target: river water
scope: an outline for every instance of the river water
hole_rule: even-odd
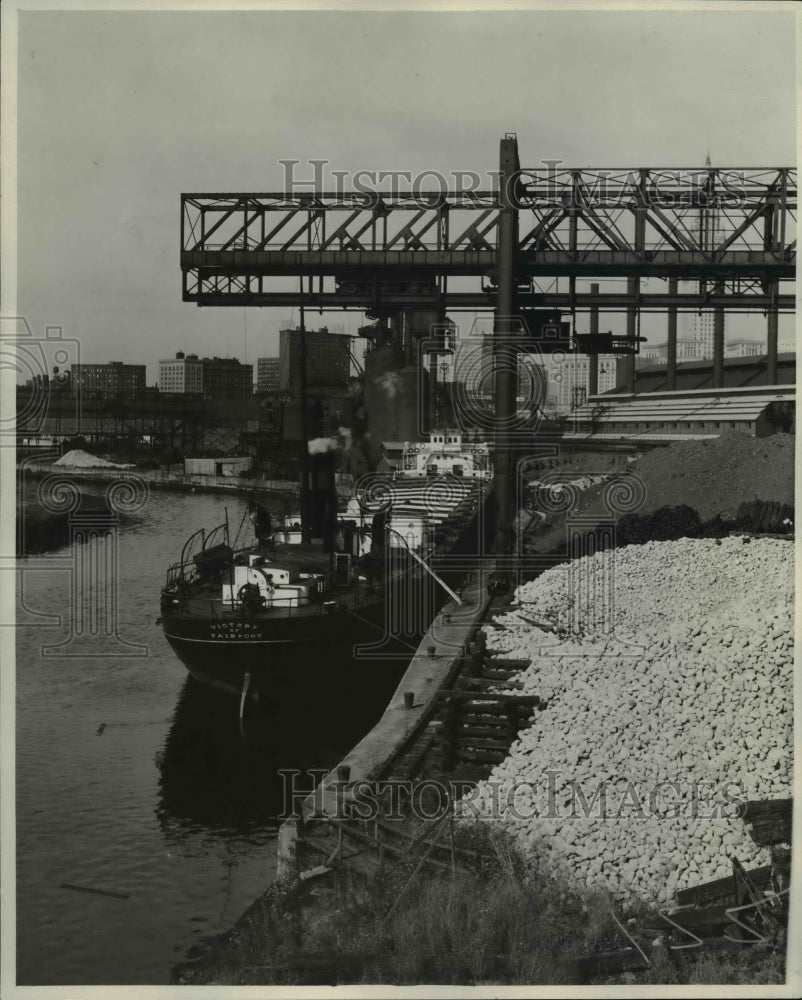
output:
[[[20,560],[18,578],[16,765],[17,891],[17,983],[25,985],[86,984],[166,984],[173,964],[204,937],[224,932],[275,876],[275,834],[283,797],[279,768],[327,767],[335,763],[373,722],[365,717],[339,721],[330,733],[305,733],[278,741],[257,714],[247,715],[241,734],[236,700],[198,686],[173,654],[157,625],[160,590],[167,564],[178,559],[184,539],[198,527],[221,523],[227,506],[233,528],[241,522],[245,499],[222,495],[153,493],[117,528],[117,565],[99,565],[100,599],[111,606],[117,585],[117,636],[101,636],[100,644],[71,641],[78,614],[74,547]]]

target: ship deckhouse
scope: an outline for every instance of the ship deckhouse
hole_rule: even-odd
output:
[[[448,475],[460,478],[485,480],[493,477],[488,443],[478,441],[464,442],[460,431],[448,429],[431,431],[428,442],[415,443],[409,442],[404,445],[400,467],[396,473],[398,477],[442,476]]]

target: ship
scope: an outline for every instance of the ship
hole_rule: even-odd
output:
[[[161,596],[161,622],[166,640],[195,680],[240,697],[240,714],[251,699],[277,720],[288,721],[296,707],[315,705],[328,713],[356,699],[376,698],[379,706],[390,696],[438,608],[454,592],[450,583],[431,568],[432,558],[441,553],[475,549],[480,516],[493,476],[487,444],[463,441],[459,431],[431,431],[428,441],[404,443],[400,457],[383,471],[364,477],[344,511],[338,510],[334,453],[311,441],[301,477],[300,514],[274,526],[265,509],[252,500],[249,506],[254,539],[238,549],[232,543],[228,520],[210,529],[200,528],[187,537],[178,560],[169,567]]]

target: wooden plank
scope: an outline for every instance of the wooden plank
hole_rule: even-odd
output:
[[[466,749],[457,752],[456,756],[460,760],[485,763],[493,765],[502,762],[506,759],[507,754],[500,752],[487,750],[483,751],[473,751]]]
[[[678,891],[676,895],[677,901],[680,905],[695,904],[701,904],[722,899],[732,899],[734,894],[734,887],[732,875],[710,882]],[[770,884],[771,872],[771,865],[752,870],[749,874],[755,886],[761,888]]]
[[[531,664],[531,659],[496,657],[489,657],[485,662],[487,666],[495,669],[502,668],[518,671],[528,668]]]
[[[542,703],[540,697],[535,695],[474,692],[450,689],[438,691],[435,696],[438,700],[445,701],[450,700],[457,701],[482,700],[504,704],[508,702],[516,702],[522,706],[538,706]]]
[[[751,838],[759,846],[791,842],[792,830],[792,798],[783,799],[747,801],[743,819]]]
[[[675,911],[670,914],[671,919],[682,927],[698,932],[705,930],[720,930],[732,922],[731,918],[726,915],[727,906],[723,905],[703,907],[690,906]],[[670,922],[663,920],[658,914],[646,921],[645,926],[652,930],[665,931],[672,928]]]
[[[473,677],[461,677],[457,682],[459,689],[466,690],[473,688],[492,688],[500,686],[498,680]],[[523,683],[517,680],[505,679],[503,682],[504,686],[511,689],[523,690]]]
[[[501,685],[506,684],[515,677],[515,672],[499,671],[495,671],[484,669],[480,675],[472,675],[475,676],[480,676],[485,679],[494,681],[496,683]]]
[[[508,754],[512,739],[493,739],[485,737],[475,737],[468,735],[461,735],[456,741],[457,753],[459,754],[463,748],[487,749],[503,751]]]
[[[478,721],[470,721],[462,723],[455,728],[454,735],[499,736],[509,734],[509,725],[505,718],[499,717],[498,721],[493,721],[489,719]]]

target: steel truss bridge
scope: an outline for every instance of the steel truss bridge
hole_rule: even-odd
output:
[[[504,428],[515,425],[517,368],[503,360],[505,338],[520,336],[522,307],[590,312],[590,333],[598,336],[599,312],[626,312],[625,384],[634,392],[638,315],[647,309],[667,313],[668,383],[676,382],[677,311],[708,310],[713,314],[713,385],[723,386],[724,318],[727,311],[762,310],[767,321],[767,384],[777,382],[778,313],[794,310],[797,192],[796,171],[791,167],[569,169],[551,161],[535,169],[521,169],[516,135],[508,134],[500,141],[497,191],[351,192],[184,194],[181,199],[181,264],[184,300],[203,306],[267,306],[359,309],[388,326],[398,340],[406,329],[419,344],[449,310],[494,310],[494,396],[495,426],[494,552],[508,551],[507,527],[514,517],[516,448]],[[437,363],[429,363],[430,399],[436,396]],[[598,379],[598,354],[591,354],[590,392]],[[641,287],[653,278],[667,283],[664,292]],[[558,278],[567,278],[567,290],[554,288]],[[424,361],[413,348],[407,360]]]
[[[520,302],[565,310],[697,310],[701,309],[793,311],[795,294],[784,286],[795,277],[797,188],[795,168],[556,169],[518,170],[510,186],[518,217],[515,272]],[[491,310],[497,303],[499,218],[502,210],[501,192],[450,191],[413,193],[182,194],[181,261],[184,300],[204,305],[306,306],[361,309],[380,316],[398,309]],[[644,290],[629,283],[627,289],[590,291],[573,288],[575,279],[656,278],[695,283],[693,289]],[[542,290],[543,279],[570,277],[572,286],[561,292]],[[452,280],[478,278],[474,290]],[[302,295],[297,279],[311,278]]]

